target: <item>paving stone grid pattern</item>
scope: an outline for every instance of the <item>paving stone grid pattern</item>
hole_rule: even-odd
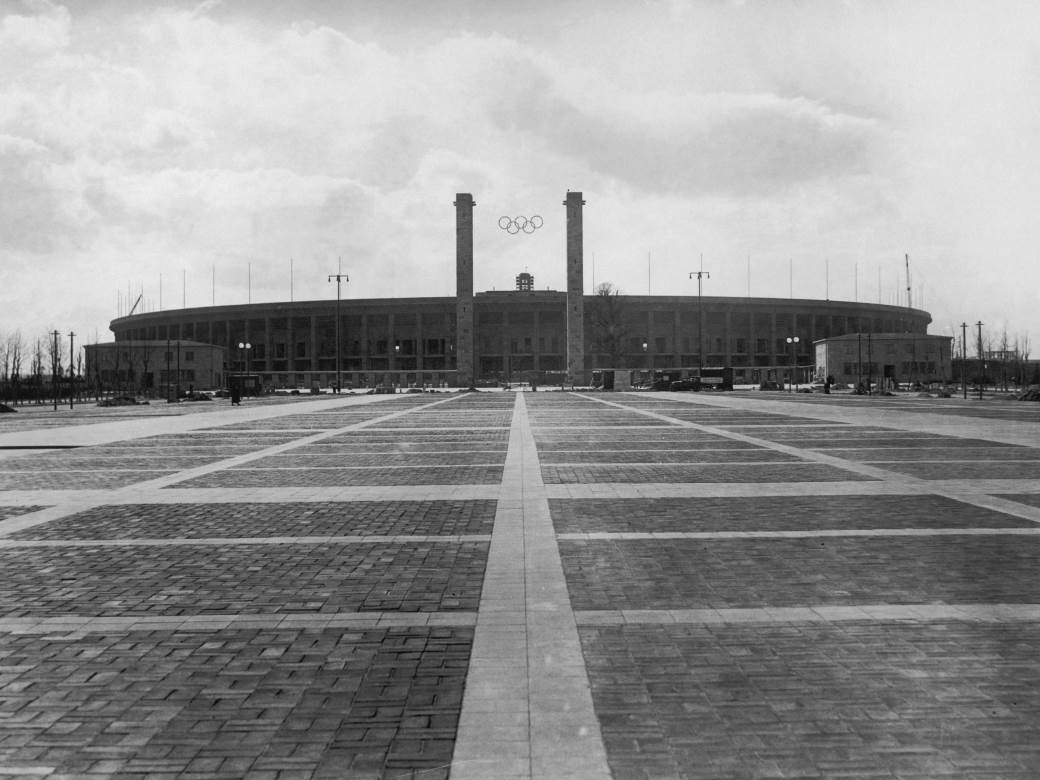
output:
[[[106,428],[89,447],[3,454],[0,468],[0,777],[645,778],[649,777],[1040,777],[1040,575],[1040,424],[1027,408],[945,401],[793,397],[765,394],[596,394],[540,392],[408,396],[259,405],[166,417],[148,409],[139,427]],[[66,417],[84,443],[93,421]],[[62,429],[42,415],[40,426],[60,439]]]

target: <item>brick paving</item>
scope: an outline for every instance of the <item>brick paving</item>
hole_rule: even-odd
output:
[[[243,467],[209,474],[180,482],[173,487],[195,488],[215,488],[366,485],[392,486],[396,485],[499,484],[502,478],[502,468],[494,466],[431,466],[375,467],[348,467],[326,468],[304,467],[258,469],[251,467]]]
[[[687,482],[723,483],[776,482],[810,482],[866,480],[872,477],[846,472],[831,466],[813,463],[753,464],[731,462],[722,464],[651,464],[631,463],[620,465],[543,466],[543,479],[550,484],[581,484],[602,482],[619,483],[664,483]]]
[[[38,540],[202,538],[373,536],[491,534],[496,502],[489,500],[463,501],[432,500],[428,501],[281,502],[277,503],[155,504],[103,505],[46,524],[10,534],[9,538],[19,540]]]
[[[0,777],[451,778],[1037,777],[1040,773],[1040,580],[1034,571],[1040,545],[1040,426],[1032,407],[920,399],[766,394],[483,393],[320,398],[172,407],[49,415],[39,410],[0,430],[0,447],[61,447],[41,452],[4,449],[0,475]]]
[[[1033,528],[1037,525],[1029,520],[981,508],[936,495],[850,495],[822,496],[805,495],[789,497],[700,497],[695,500],[668,498],[585,499],[581,500],[551,499],[550,505],[558,534],[597,532],[618,533],[645,532],[780,532],[829,530],[995,528]]]
[[[1034,653],[1040,625],[1017,626],[1008,633],[952,620],[914,624],[873,621],[830,625],[582,627],[581,631],[598,713],[616,777],[746,778],[751,777],[970,777],[1031,778],[1040,774],[1040,742],[1036,740],[1040,709],[1040,669]]]

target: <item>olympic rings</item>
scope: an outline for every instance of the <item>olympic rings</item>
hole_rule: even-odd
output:
[[[522,231],[528,234],[532,233],[543,225],[543,218],[537,214],[529,218],[522,216],[511,218],[507,216],[502,216],[498,221],[498,226],[509,234],[514,235]]]

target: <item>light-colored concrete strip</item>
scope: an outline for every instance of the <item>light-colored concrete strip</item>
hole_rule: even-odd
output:
[[[1005,499],[999,499],[1000,493],[1040,493],[1040,480],[968,480],[948,481],[936,480],[914,484],[899,482],[861,481],[758,483],[613,483],[554,484],[546,485],[546,496],[551,499],[571,498],[580,499],[603,498],[650,498],[706,498],[778,496],[918,495],[935,493],[952,497],[956,492],[973,497],[973,504],[984,506],[983,500],[996,499],[1001,507],[1000,511],[1011,512],[1022,507]]]
[[[376,544],[421,544],[425,543],[452,544],[490,541],[491,536],[486,534],[454,535],[401,535],[325,536],[220,537],[206,538],[179,537],[175,538],[21,540],[0,539],[0,549],[47,548],[193,546],[213,546],[222,547],[230,545],[274,546],[285,545]]]
[[[583,532],[558,534],[557,538],[562,541],[606,541],[689,540],[769,539],[829,538],[852,537],[928,537],[953,536],[1040,536],[1040,528],[881,528],[877,529],[830,529],[787,531],[726,531],[704,532]]]
[[[450,626],[469,627],[476,623],[476,613],[467,611],[430,613],[426,612],[304,613],[199,615],[195,616],[148,616],[98,617],[69,616],[22,618],[0,618],[0,634],[67,634],[82,635],[101,632],[162,631],[257,629],[304,629]]]
[[[886,622],[893,621],[946,621],[951,620],[992,623],[1040,621],[1040,604],[881,604],[797,607],[782,607],[654,610],[590,610],[574,611],[575,618],[579,626],[673,624],[741,624],[832,623],[856,621]]]
[[[605,750],[592,703],[590,686],[566,586],[523,394],[518,393],[473,647],[451,772],[453,780],[497,778],[610,778]]]

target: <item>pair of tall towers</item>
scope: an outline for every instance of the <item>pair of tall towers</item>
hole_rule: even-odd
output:
[[[457,193],[454,203],[456,210],[456,359],[459,386],[469,387],[475,383],[474,358],[473,224],[473,209],[476,204],[470,193]],[[568,192],[563,204],[566,208],[567,289],[566,294],[567,384],[584,384],[585,378],[584,331],[583,248],[583,207],[585,203],[580,192]]]

